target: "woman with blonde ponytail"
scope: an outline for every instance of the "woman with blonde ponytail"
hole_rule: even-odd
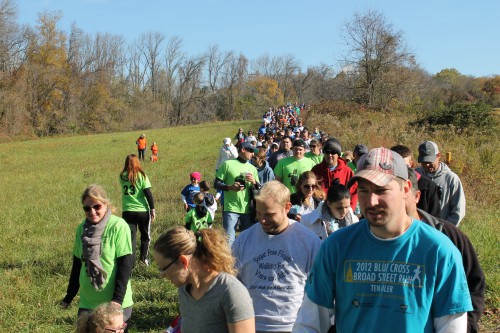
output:
[[[168,279],[178,288],[180,309],[182,320],[181,332],[185,333],[206,331],[207,332],[228,332],[232,333],[255,332],[254,314],[252,301],[247,290],[235,277],[234,259],[232,255],[225,236],[222,231],[215,229],[203,229],[195,233],[182,227],[178,227],[168,231],[160,236],[154,246],[153,256],[160,270],[160,276]]]

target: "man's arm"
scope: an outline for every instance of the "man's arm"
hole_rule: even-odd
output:
[[[450,203],[453,203],[453,205],[450,205],[450,210],[449,214],[445,219],[449,221],[458,227],[458,226],[465,215],[465,207],[466,205],[465,200],[465,196],[462,184],[459,178],[455,174],[455,178],[453,181],[453,192],[449,200]]]
[[[331,325],[330,319],[332,311],[325,307],[319,305],[313,302],[305,295],[300,309],[298,313],[297,318],[292,331],[294,333],[327,333]]]
[[[467,312],[457,314],[444,316],[442,317],[434,318],[433,322],[434,326],[434,331],[437,333],[467,333]]]

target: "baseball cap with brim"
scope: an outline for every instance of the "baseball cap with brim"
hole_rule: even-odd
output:
[[[436,159],[439,152],[439,151],[438,147],[436,143],[432,141],[425,141],[425,142],[421,144],[418,148],[419,153],[418,158],[418,162],[420,163],[424,162],[425,163],[433,163]]]
[[[293,143],[293,147],[298,147],[307,148],[306,142],[304,140],[300,139],[295,139]]]
[[[400,178],[406,180],[408,179],[408,172],[407,167],[403,159],[399,154],[383,147],[370,150],[368,153],[362,156],[357,165],[357,171],[353,178],[350,179],[347,185],[349,187],[353,185],[357,180],[362,179],[369,181],[378,186],[386,186],[393,180],[396,178]]]
[[[249,142],[243,142],[241,145],[241,147],[245,149],[245,150],[252,151],[255,153],[259,152],[258,151],[258,149],[253,145]]]
[[[223,141],[224,144],[229,145],[231,143],[231,139],[228,137],[226,137]]]

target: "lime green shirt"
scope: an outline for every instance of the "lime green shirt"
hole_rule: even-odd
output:
[[[303,158],[297,161],[294,156],[290,156],[279,160],[274,170],[275,176],[280,177],[283,184],[289,189],[291,193],[296,193],[295,183],[292,184],[292,177],[295,181],[296,182],[301,174],[306,171],[310,171],[315,165],[314,161],[309,158]]]
[[[216,174],[216,177],[222,180],[225,184],[230,185],[234,184],[236,178],[249,172],[251,173],[257,182],[259,179],[257,170],[251,163],[242,163],[236,159],[225,161],[219,168]],[[250,192],[253,184],[249,182],[245,182],[245,190],[239,191],[224,191],[224,211],[232,212],[242,214],[246,214],[250,213]]]
[[[144,189],[152,187],[148,177],[138,173],[136,182],[135,186],[131,184],[126,175],[120,174],[119,178],[121,187],[122,195],[122,211],[137,212],[141,212],[150,211],[149,206],[146,197],[144,193]]]
[[[323,154],[318,155],[314,155],[312,152],[308,152],[304,154],[304,157],[309,158],[315,163],[315,165],[319,164],[320,163],[323,161]]]
[[[103,268],[107,273],[107,277],[102,290],[96,290],[92,285],[86,273],[87,270],[85,262],[82,260],[82,265],[79,278],[80,286],[80,308],[93,309],[105,302],[110,302],[114,293],[116,276],[117,271],[116,260],[118,258],[132,253],[131,233],[128,225],[124,220],[112,214],[102,235],[102,253],[100,258]],[[76,237],[73,251],[73,255],[81,259],[83,250],[82,239],[84,221],[76,228]],[[122,304],[122,308],[133,306],[131,283],[129,279],[127,289]]]
[[[194,233],[202,229],[208,228],[212,223],[212,217],[209,211],[204,217],[199,218],[196,214],[196,209],[194,208],[188,211],[186,215],[184,220],[186,224],[191,222],[190,227],[190,231],[191,229]]]

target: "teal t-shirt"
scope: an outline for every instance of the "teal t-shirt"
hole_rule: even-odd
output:
[[[275,176],[280,177],[283,184],[289,189],[291,193],[296,193],[295,184],[301,174],[306,171],[310,171],[315,165],[313,160],[305,157],[300,160],[296,160],[294,156],[290,156],[279,160],[274,170]]]
[[[86,272],[87,270],[85,262],[82,259],[82,265],[79,278],[80,286],[80,308],[93,309],[105,302],[110,302],[114,293],[116,276],[117,271],[116,260],[118,258],[132,253],[131,233],[128,224],[122,219],[112,214],[102,235],[102,253],[100,258],[103,268],[107,273],[106,281],[102,290],[96,290],[91,284]],[[73,251],[73,255],[81,259],[83,255],[82,237],[84,221],[76,228],[76,237]],[[127,289],[122,304],[122,308],[133,306],[131,283],[129,279]]]
[[[248,172],[252,173],[253,177],[257,182],[259,179],[257,170],[251,163],[242,163],[236,159],[225,161],[219,168],[216,174],[216,177],[222,180],[225,184],[230,185],[234,184],[237,177],[244,175]],[[232,212],[242,214],[246,214],[250,213],[250,192],[253,185],[249,182],[245,182],[245,190],[239,191],[224,191],[224,211]]]
[[[308,152],[304,154],[304,157],[309,158],[314,161],[315,165],[316,165],[322,162],[323,160],[323,154],[318,155],[314,155],[312,152]]]
[[[433,318],[472,311],[472,305],[461,256],[458,250],[446,236],[423,222],[415,220],[404,234],[394,239],[382,240],[373,236],[365,219],[356,224],[340,229],[327,238],[322,245],[306,283],[305,291],[310,300],[319,305],[333,309],[335,299],[335,315],[337,330],[341,332],[360,332],[375,331],[398,332],[433,332]]]
[[[141,212],[150,211],[149,206],[146,197],[144,193],[144,189],[152,187],[148,177],[138,173],[136,182],[135,186],[131,184],[126,175],[120,174],[119,178],[121,187],[122,195],[122,211],[137,212]]]
[[[196,209],[194,208],[188,211],[186,215],[184,220],[186,224],[191,222],[190,226],[190,230],[194,232],[207,228],[212,224],[212,218],[211,214],[207,210],[207,214],[203,217],[198,217],[196,213]]]

